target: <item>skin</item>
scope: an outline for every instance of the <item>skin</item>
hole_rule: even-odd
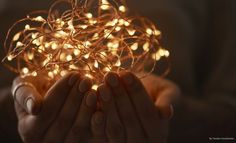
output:
[[[42,96],[38,91],[31,87],[27,86],[19,88],[16,93],[16,100],[15,105],[18,118],[18,129],[21,136],[24,142],[29,143],[71,143],[86,142],[90,142],[91,137],[96,138],[96,134],[93,135],[91,130],[90,125],[91,118],[97,118],[98,114],[94,114],[96,107],[96,103],[97,99],[96,92],[91,90],[91,80],[80,76],[76,73],[72,73],[67,75],[58,81]],[[30,79],[17,78],[12,85],[15,86],[21,82],[30,82]],[[35,85],[36,89],[41,87],[35,84]],[[102,120],[100,120],[99,124],[102,124]],[[97,122],[92,124],[97,124]]]
[[[91,80],[80,76],[74,73],[67,75],[58,81],[43,95],[43,86],[39,84],[35,84],[37,91],[30,87],[26,86],[19,89],[16,94],[16,100],[15,104],[19,121],[19,132],[23,140],[27,143],[35,143],[39,142],[46,143],[76,143],[80,142],[91,143],[125,143],[142,142],[159,143],[164,143],[168,133],[168,121],[173,114],[173,110],[171,104],[175,98],[179,95],[179,90],[174,84],[161,78],[151,76],[141,80],[137,78],[134,74],[127,72],[121,73],[120,75],[111,72],[106,75],[104,79],[104,83],[100,85],[97,91],[91,90]],[[25,81],[35,83],[30,79],[25,79],[19,78],[14,81],[13,87],[19,83]],[[26,100],[33,98],[33,104],[27,104]]]
[[[105,83],[101,85],[98,89],[101,105],[102,110],[106,116],[106,126],[105,131],[107,135],[109,142],[114,143],[134,143],[132,142],[141,143],[147,142],[150,143],[162,143],[166,142],[166,138],[168,134],[168,121],[172,115],[173,111],[170,100],[174,100],[174,96],[178,96],[179,92],[178,88],[172,86],[168,88],[169,84],[169,81],[161,81],[165,83],[163,83],[162,91],[159,90],[158,84],[151,84],[151,82],[156,82],[161,80],[153,77],[151,78],[154,80],[144,79],[143,82],[139,79],[132,73],[126,72],[119,75],[115,73],[109,73],[105,78]],[[143,84],[144,82],[147,86],[153,85],[149,89],[149,94]],[[154,97],[150,98],[151,92]],[[152,102],[154,98],[156,101]],[[154,94],[154,89],[156,91]],[[165,86],[163,85],[168,84]]]

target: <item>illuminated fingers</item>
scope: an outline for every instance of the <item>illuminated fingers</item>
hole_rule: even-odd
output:
[[[95,92],[91,90],[92,83],[90,79],[86,78],[84,78],[81,82],[78,89],[79,89],[80,94],[83,95],[82,101],[80,105],[71,127],[65,139],[65,143],[69,143],[88,142],[91,138],[91,127],[90,125],[92,116],[96,109],[97,97]],[[78,101],[77,104],[79,104]]]
[[[133,74],[129,72],[125,72],[127,73],[122,73],[121,78],[131,99],[133,103],[143,128],[146,134],[146,135],[148,142],[153,142],[162,141],[166,138],[165,137],[162,133],[168,128],[164,126],[167,124],[164,123],[159,115],[159,111],[158,108],[156,108],[154,103],[150,97],[139,79]]]
[[[126,141],[125,136],[125,130],[123,125],[117,112],[117,110],[115,100],[111,90],[107,85],[103,84],[98,88],[98,92],[101,102],[101,107],[103,112],[104,112],[106,119],[106,132],[108,139],[109,142],[116,143],[122,143]]]
[[[113,98],[115,99],[116,107],[120,117],[124,125],[126,132],[127,136],[126,139],[128,143],[134,142],[138,143],[139,142],[143,142],[145,138],[143,130],[136,112],[132,102],[125,88],[122,83],[118,74],[113,73],[109,73],[105,78],[106,83],[110,86],[111,89],[113,94]]]

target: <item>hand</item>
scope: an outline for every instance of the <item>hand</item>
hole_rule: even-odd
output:
[[[155,104],[155,106],[159,109],[161,117],[165,119],[170,119],[173,115],[173,111],[172,104],[174,104],[179,98],[181,94],[181,92],[179,88],[176,84],[169,80],[156,76],[151,74],[151,75],[141,79],[142,82],[145,88],[149,95],[152,99]]]
[[[168,119],[166,119],[161,116],[159,108],[157,108],[146,91],[142,83],[136,76],[131,73],[123,73],[119,76],[118,74],[113,73],[109,73],[105,78],[105,83],[98,88],[98,94],[101,101],[101,107],[106,116],[106,128],[105,126],[107,137],[109,142],[116,143],[124,142],[131,143],[142,143],[146,142],[153,143],[165,143],[168,132]]]
[[[46,92],[44,96],[41,94],[45,87],[46,82],[42,82],[43,77],[38,77],[38,79],[27,77],[29,78],[18,78],[14,81],[13,85],[13,89],[17,87],[15,94],[15,107],[17,114],[19,122],[18,123],[18,129],[21,136],[24,142],[29,143],[67,143],[90,142],[88,141],[96,137],[96,135],[100,136],[100,131],[102,127],[103,121],[99,112],[94,114],[96,107],[97,97],[95,91],[91,90],[91,80],[80,76],[76,73],[71,73],[59,80]],[[92,122],[94,128],[91,129],[91,119],[93,119]],[[96,132],[94,135],[92,131]],[[23,85],[19,87],[19,84]],[[99,120],[94,120],[98,118]]]

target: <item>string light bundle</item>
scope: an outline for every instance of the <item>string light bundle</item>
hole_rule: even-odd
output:
[[[5,43],[5,47],[7,55],[2,61],[9,61],[15,65],[5,64],[12,70],[23,76],[36,76],[40,74],[46,75],[49,80],[56,80],[71,71],[75,71],[94,80],[94,84],[93,88],[96,89],[97,85],[102,82],[104,75],[109,71],[119,72],[124,70],[139,73],[145,70],[151,72],[154,70],[156,62],[163,57],[168,58],[169,52],[161,47],[159,43],[161,33],[152,22],[145,18],[141,17],[134,17],[128,16],[128,10],[124,2],[114,0],[110,1],[106,0],[74,0],[70,1],[64,0],[59,0],[54,3],[48,11],[40,11],[30,14],[25,18],[18,21],[11,27],[7,35]],[[24,28],[20,28],[23,24]],[[19,32],[12,32],[17,30]]]

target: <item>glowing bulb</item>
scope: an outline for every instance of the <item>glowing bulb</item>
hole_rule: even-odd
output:
[[[138,43],[134,43],[133,46],[132,44],[130,48],[135,51],[136,50],[138,49]]]
[[[31,37],[33,38],[31,39],[36,39],[38,35],[38,33],[32,33]]]
[[[33,71],[31,75],[35,77],[37,76],[37,72],[35,70],[34,73]]]
[[[50,78],[54,78],[54,76],[53,72],[49,71],[51,72],[48,72],[48,75]]]
[[[161,57],[157,51],[155,54],[152,54],[152,59],[157,61],[160,60]]]
[[[23,74],[28,74],[29,73],[29,69],[25,67],[22,69]]]
[[[65,61],[66,59],[66,54],[65,53],[61,53],[60,56],[60,61]]]
[[[89,24],[93,25],[97,23],[97,20],[89,19]]]
[[[102,0],[102,4],[108,4],[110,3],[106,0]]]
[[[58,70],[56,69],[54,69],[53,72],[55,75],[58,74]]]
[[[161,35],[161,31],[157,30],[155,30],[154,33],[154,35],[158,36]]]
[[[49,48],[51,45],[51,43],[45,42],[44,46],[46,47],[44,48]]]
[[[127,31],[131,37],[132,36],[135,34],[136,30],[132,29],[127,29]]]
[[[92,45],[90,41],[85,41],[84,43],[84,47],[88,48],[89,47]]]
[[[166,50],[165,53],[165,57],[169,57],[170,54],[169,51]]]
[[[110,72],[112,70],[110,68],[106,67],[103,69],[105,72]]]
[[[72,30],[70,31],[75,31],[74,24],[73,26],[73,21],[71,20],[69,21],[68,22],[68,29]]]
[[[86,13],[85,16],[90,19],[94,16],[90,13]]]
[[[15,34],[13,38],[13,41],[15,41],[19,40],[21,33],[20,32],[16,34]]]
[[[27,55],[29,60],[33,60],[34,58],[34,54],[32,53],[28,53]]]
[[[103,10],[107,10],[111,7],[108,5],[101,5],[101,9]]]
[[[121,27],[117,26],[115,29],[117,32],[121,30]]]
[[[153,33],[152,29],[148,28],[147,27],[146,32],[148,35],[152,35]]]
[[[85,76],[91,79],[94,77],[92,75],[87,73],[86,75],[85,73]]]
[[[94,67],[97,68],[99,67],[98,61],[96,60],[95,59]]]
[[[79,25],[80,28],[85,29],[89,26],[87,25]]]
[[[122,6],[119,7],[119,11],[124,12],[126,12],[126,7],[122,5]]]
[[[98,87],[98,85],[93,85],[92,88],[93,90],[97,91]]]
[[[62,70],[60,73],[60,74],[62,77],[66,75],[68,72],[66,70]]]
[[[20,47],[24,45],[22,42],[17,42],[16,47]]]
[[[74,49],[74,55],[77,56],[80,54],[80,50],[78,49]]]
[[[125,21],[124,19],[119,19],[118,23],[119,21],[119,25],[124,25]]]
[[[147,52],[149,51],[149,46],[150,46],[149,42],[146,42],[143,46],[143,50]]]
[[[12,61],[14,57],[13,55],[8,55],[10,56],[7,56],[8,61]]]
[[[26,24],[28,25],[25,25],[25,29],[28,30],[30,29],[30,25]]]
[[[41,16],[37,16],[37,17],[32,19],[32,20],[40,22],[45,22],[46,20]]]
[[[99,38],[99,34],[97,33],[95,33],[92,38],[92,40],[95,40]]]
[[[64,44],[63,48],[65,49],[69,49],[74,47],[70,44]]]
[[[67,55],[66,60],[68,61],[70,61],[74,58],[70,55]]]
[[[86,53],[88,54],[84,55],[84,58],[87,59],[90,57],[90,53]]]
[[[121,65],[121,61],[119,59],[115,64],[115,66],[120,67]]]
[[[131,25],[130,24],[128,21],[124,21],[124,25],[127,26]]]
[[[54,50],[58,48],[58,47],[57,43],[53,42],[51,46],[52,49]]]

